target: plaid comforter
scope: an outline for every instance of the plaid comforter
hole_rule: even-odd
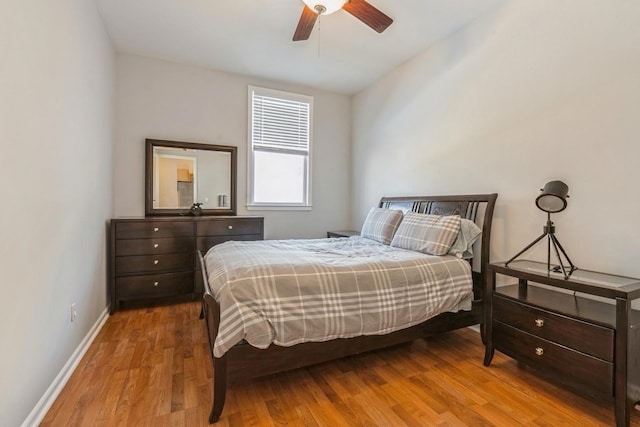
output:
[[[240,242],[227,242],[213,247],[205,256],[209,286],[221,309],[219,331],[214,346],[214,356],[220,357],[235,344],[243,340],[258,348],[267,348],[272,342],[283,347],[309,341],[321,341],[365,335],[384,334],[415,325],[443,312],[470,309],[472,296],[471,268],[468,262],[452,256],[432,256],[413,251],[395,248],[361,237],[345,239],[281,240]]]

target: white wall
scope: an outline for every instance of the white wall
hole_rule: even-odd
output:
[[[640,276],[640,229],[638,225],[640,168],[640,2],[631,0],[540,0],[511,2],[429,49],[355,97],[353,113],[353,227],[359,227],[369,207],[384,195],[498,192],[499,196],[495,216],[491,260],[507,260],[541,233],[546,216],[534,206],[534,200],[544,183],[559,178],[571,187],[568,210],[553,216],[559,238],[577,267]],[[544,259],[545,244],[531,256]]]
[[[93,2],[84,0],[53,2],[45,0],[2,1],[0,18],[0,143],[2,150],[0,157],[0,318],[0,426],[17,426],[24,421],[106,307],[106,220],[112,215],[111,190],[111,140],[113,51]],[[70,305],[76,302],[79,314],[75,322],[70,322]]]
[[[150,138],[238,146],[238,214],[260,215],[265,217],[265,238],[324,237],[327,230],[344,228],[348,225],[350,212],[350,172],[351,98],[347,96],[184,65],[127,54],[118,54],[116,62],[116,114],[114,164],[114,216],[144,216],[144,139]],[[305,94],[314,95],[314,127],[312,177],[313,210],[309,211],[246,211],[248,84]]]

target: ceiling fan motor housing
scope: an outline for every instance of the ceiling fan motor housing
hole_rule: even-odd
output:
[[[341,9],[346,2],[348,1],[344,0],[302,0],[306,5],[320,15],[320,14],[325,15],[333,13]]]

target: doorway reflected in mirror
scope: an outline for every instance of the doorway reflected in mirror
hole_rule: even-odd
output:
[[[179,209],[189,208],[192,204],[197,202],[197,183],[195,182],[197,178],[197,157],[184,155],[175,155],[174,150],[156,147],[154,150],[154,180],[158,185],[154,186],[153,205],[154,209],[162,208]]]

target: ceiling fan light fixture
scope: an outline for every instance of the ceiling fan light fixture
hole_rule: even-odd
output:
[[[293,41],[299,41],[308,40],[316,22],[320,20],[320,16],[332,13],[341,9],[352,15],[375,31],[381,33],[393,23],[393,19],[388,16],[369,3],[367,0],[303,0],[305,7],[304,6],[293,37]]]
[[[347,4],[347,0],[303,0],[304,3],[313,11],[319,14],[326,15],[333,13],[341,9],[346,2]]]

